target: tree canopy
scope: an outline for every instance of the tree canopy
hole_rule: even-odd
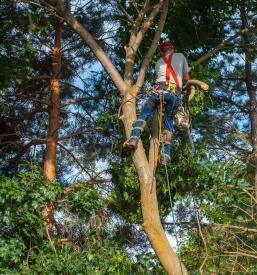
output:
[[[254,0],[212,1],[187,0],[179,1],[158,0],[154,1],[97,0],[71,1],[52,0],[14,1],[2,0],[0,6],[0,157],[0,271],[4,274],[195,274],[257,274],[257,113],[257,52],[256,48],[257,4]],[[154,83],[154,66],[160,56],[159,49],[160,41],[172,41],[176,52],[183,52],[191,66],[190,77],[208,83],[208,92],[198,87],[189,105],[192,127],[192,136],[197,153],[192,156],[188,136],[176,129],[172,145],[171,162],[166,166],[154,166],[153,153],[155,149],[154,118],[148,122],[137,150],[133,154],[122,151],[122,145],[130,133],[132,124],[146,97],[144,91]]]

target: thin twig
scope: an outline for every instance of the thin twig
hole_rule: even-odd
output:
[[[252,198],[255,202],[257,205],[257,200],[248,190],[244,188],[243,191]]]
[[[82,170],[83,171],[91,178],[93,177],[91,175],[75,156],[70,150],[60,143],[58,142],[57,144],[71,156],[77,164]]]
[[[199,232],[200,235],[202,239],[205,249],[205,257],[199,269],[201,275],[204,275],[203,270],[203,268],[207,259],[208,259],[208,250],[207,246],[206,241],[203,235],[200,222],[199,217],[199,213],[197,209],[196,211],[196,216]]]
[[[235,255],[248,257],[252,258],[257,259],[257,255],[254,255],[242,252],[238,251],[240,252],[236,251],[232,252],[228,251],[223,252],[231,255]]]
[[[134,20],[132,18],[128,13],[119,0],[118,2],[117,0],[118,7],[123,13],[131,24],[134,24]]]
[[[92,101],[100,99],[102,97],[96,96],[98,97],[93,97],[79,98],[72,100],[62,104],[60,107],[61,108],[74,104],[84,101]]]

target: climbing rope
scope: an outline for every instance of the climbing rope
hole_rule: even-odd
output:
[[[164,153],[164,143],[162,133],[163,113],[163,96],[161,92],[160,94],[160,104],[158,120],[159,120],[159,129],[158,136],[157,151],[155,157],[155,168],[157,165],[158,157],[159,153],[160,143],[162,143],[161,149],[161,153]],[[177,243],[178,249],[179,251],[179,240],[178,240],[176,224],[175,215],[173,208],[173,201],[171,193],[171,184],[169,178],[168,172],[167,165],[168,164],[164,163],[165,169],[166,179],[166,183],[168,187],[169,200],[170,204],[174,230],[176,243]],[[183,270],[182,263],[180,257],[178,256],[180,266],[181,274],[184,275]]]
[[[154,162],[154,167],[156,168],[157,166],[159,153],[161,140],[162,131],[163,117],[163,96],[162,92],[160,92],[159,97],[160,101],[159,110],[159,126],[158,135],[157,150],[153,153],[155,153]]]
[[[171,193],[171,181],[170,183],[168,172],[167,165],[165,162],[164,167],[165,165],[166,182],[166,183],[168,187],[169,200],[170,204],[171,211],[173,223],[174,230],[176,243],[178,247],[178,250],[180,250],[179,239],[178,240],[177,229],[175,215],[173,207],[173,201]],[[181,274],[184,275],[183,270],[182,263],[180,258],[178,255],[180,266]],[[163,139],[161,139],[162,143],[162,153],[164,153],[164,144]]]

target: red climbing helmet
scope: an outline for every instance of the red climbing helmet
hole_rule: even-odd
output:
[[[171,42],[162,42],[160,46],[160,48],[162,52],[167,49],[172,49],[173,47]]]

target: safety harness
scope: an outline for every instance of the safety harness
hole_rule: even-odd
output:
[[[166,84],[170,85],[170,76],[171,74],[176,85],[177,88],[179,85],[179,83],[176,73],[171,64],[172,60],[172,56],[174,55],[171,55],[169,59],[168,59],[164,57],[162,57],[166,65]]]
[[[174,115],[174,118],[175,124],[179,130],[187,133],[191,147],[191,152],[193,155],[195,150],[193,142],[190,129],[191,127],[190,115],[187,106],[180,105]],[[162,57],[166,65],[166,85],[168,85],[166,90],[172,92],[170,91],[176,92],[179,86],[179,83],[178,78],[175,71],[172,66],[172,59],[173,55],[172,54],[168,60],[166,57]],[[170,82],[170,77],[171,75],[175,83]]]

